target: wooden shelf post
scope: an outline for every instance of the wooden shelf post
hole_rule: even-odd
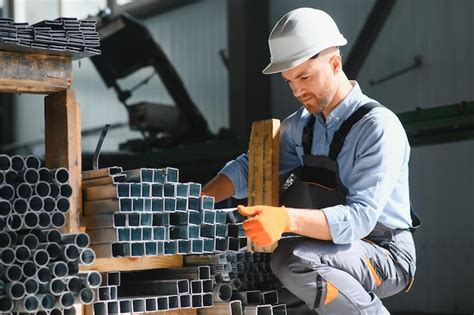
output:
[[[249,159],[248,172],[248,206],[256,205],[279,206],[279,175],[278,171],[279,159],[279,131],[280,121],[276,119],[258,121],[253,123],[249,145],[248,155]],[[265,247],[261,248],[249,241],[248,250],[256,252],[261,251],[272,252],[275,246]]]

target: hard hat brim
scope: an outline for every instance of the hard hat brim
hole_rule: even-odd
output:
[[[341,36],[342,37],[336,40],[329,46],[318,47],[318,46],[310,48],[305,54],[304,57],[299,58],[294,60],[287,60],[278,62],[272,61],[268,64],[266,68],[261,72],[264,74],[273,74],[282,72],[297,66],[308,60],[313,56],[326,49],[330,47],[338,47],[343,46],[347,44],[347,40]]]
[[[282,72],[297,66],[303,63],[311,58],[311,56],[307,56],[293,61],[279,62],[281,63],[275,62],[270,62],[267,66],[262,72],[262,73],[267,75],[269,74],[273,74]]]

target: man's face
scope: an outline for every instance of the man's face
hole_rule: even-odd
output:
[[[335,73],[333,70],[332,56],[330,59],[327,55],[323,55],[307,61],[291,69],[282,72],[282,77],[289,85],[295,98],[311,113],[316,114],[322,112],[324,108],[328,106],[333,98],[337,87]]]

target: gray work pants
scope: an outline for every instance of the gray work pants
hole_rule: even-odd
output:
[[[304,302],[310,310],[315,310],[319,314],[390,314],[381,302],[380,298],[391,296],[405,289],[414,275],[416,259],[415,248],[412,235],[409,231],[383,232],[377,235],[371,235],[376,242],[383,237],[385,241],[382,247],[371,241],[365,240],[359,240],[347,245],[338,245],[328,241],[322,241],[304,237],[288,238],[280,240],[278,246],[272,255],[271,264],[273,271],[285,287],[289,291]],[[386,240],[389,233],[391,237]]]

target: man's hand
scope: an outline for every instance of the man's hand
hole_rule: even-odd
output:
[[[291,232],[291,221],[287,209],[283,207],[259,206],[246,207],[242,206],[238,206],[238,211],[241,215],[249,217],[246,221],[243,222],[243,226],[246,236],[259,246],[268,246],[279,240],[283,232]]]

